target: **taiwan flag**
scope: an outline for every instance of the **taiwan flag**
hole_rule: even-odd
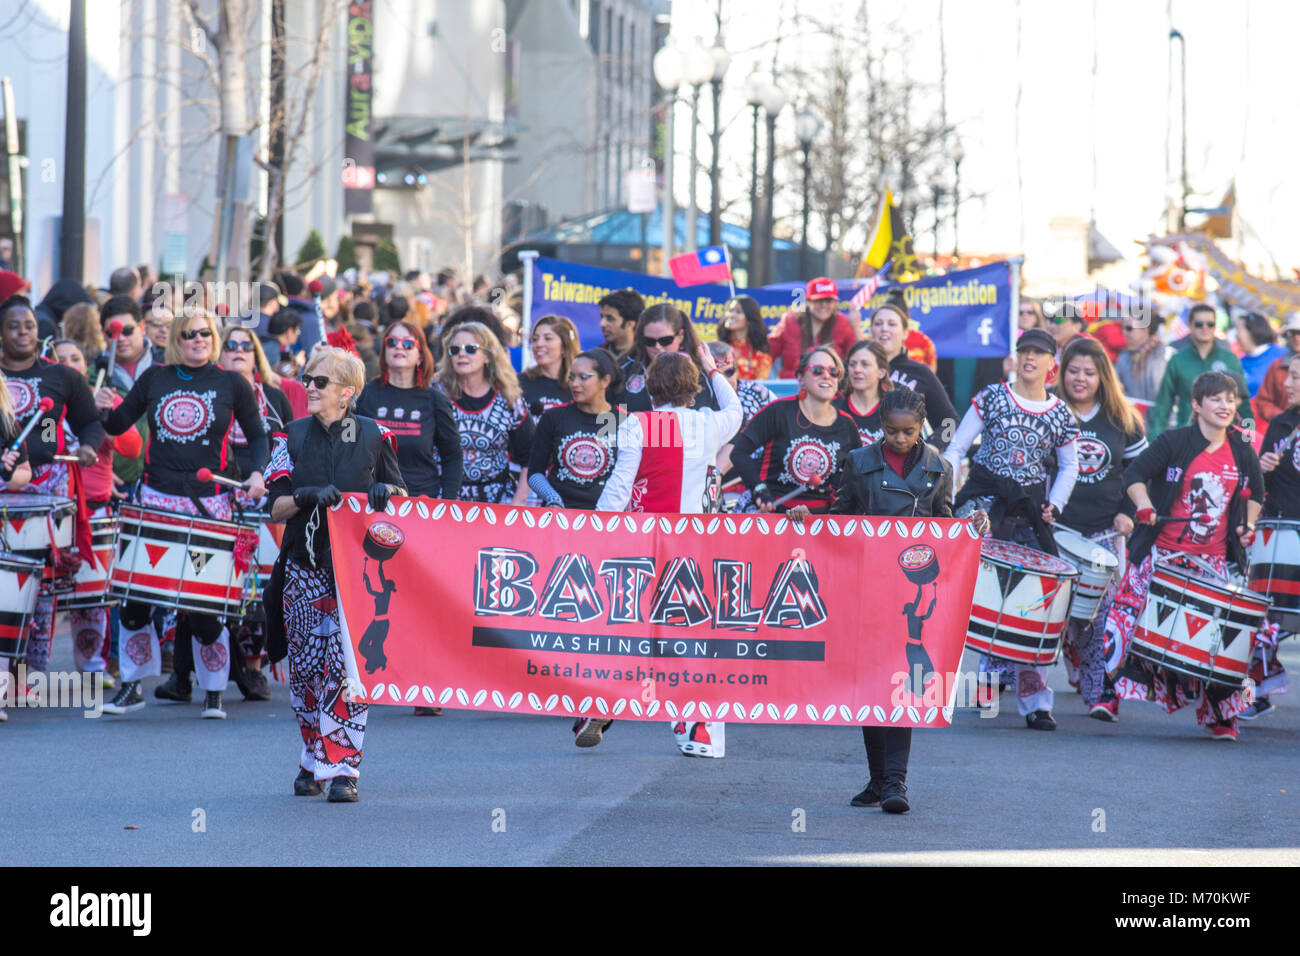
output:
[[[674,257],[668,261],[672,276],[678,286],[683,287],[705,284],[731,283],[732,277],[726,247],[721,245],[707,247],[694,252]]]

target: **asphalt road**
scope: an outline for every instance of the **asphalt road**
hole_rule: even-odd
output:
[[[0,733],[9,786],[0,865],[30,865],[417,864],[453,865],[892,864],[1300,864],[1300,705],[1295,694],[1278,696],[1276,712],[1243,728],[1236,744],[1212,741],[1196,726],[1191,708],[1170,716],[1154,705],[1123,702],[1118,725],[1091,720],[1055,668],[1057,733],[1026,730],[1009,694],[997,719],[960,709],[951,728],[915,732],[908,785],[913,811],[901,817],[848,806],[866,779],[865,756],[857,729],[728,724],[726,759],[706,760],[678,756],[666,722],[619,721],[597,749],[574,748],[568,720],[449,710],[440,718],[415,718],[409,708],[375,706],[371,712],[357,805],[291,796],[299,744],[285,686],[275,684],[271,702],[244,703],[231,685],[225,721],[200,720],[198,700],[188,707],[154,701],[133,716],[84,719],[79,711],[12,709]],[[1281,659],[1300,675],[1300,643],[1287,641]],[[56,641],[55,668],[71,668],[66,636]]]

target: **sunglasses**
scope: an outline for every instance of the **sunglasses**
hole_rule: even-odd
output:
[[[481,346],[477,344],[469,344],[465,345],[450,345],[447,350],[451,356],[458,356],[463,352],[468,356],[473,356],[478,352]]]
[[[841,372],[837,367],[830,365],[816,364],[806,367],[805,371],[810,371],[814,376],[819,377],[826,376],[832,379],[839,379]]]
[[[255,346],[251,340],[247,340],[238,342],[231,340],[224,345],[224,350],[230,352],[245,352],[250,353],[254,351]]]
[[[670,348],[678,336],[676,335],[671,335],[667,336],[655,338],[642,336],[642,345],[647,348],[655,346],[662,348]]]
[[[206,327],[195,330],[187,330],[180,332],[180,338],[185,341],[193,341],[196,337],[209,338],[213,337],[211,329]]]
[[[138,326],[134,324],[123,324],[120,335],[123,336],[129,336],[134,334]]]
[[[332,380],[324,375],[304,375],[300,378],[305,388],[313,386],[319,391],[325,390]]]
[[[1191,323],[1191,328],[1214,328],[1216,323],[1212,321],[1197,321]]]
[[[414,349],[416,345],[416,341],[412,338],[404,338],[388,337],[385,344],[390,348]]]

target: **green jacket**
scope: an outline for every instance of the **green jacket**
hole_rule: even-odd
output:
[[[1238,410],[1243,422],[1250,422],[1254,417],[1240,360],[1217,338],[1205,359],[1201,358],[1194,343],[1175,352],[1168,362],[1150,418],[1148,439],[1153,439],[1169,427],[1171,412],[1176,413],[1174,427],[1183,427],[1190,422],[1192,415],[1192,386],[1197,376],[1208,371],[1224,371],[1236,379],[1242,400]]]

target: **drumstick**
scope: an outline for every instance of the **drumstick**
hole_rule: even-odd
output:
[[[123,324],[120,319],[116,319],[111,320],[105,332],[110,341],[109,350],[109,356],[107,366],[107,372],[110,376],[115,369],[116,353],[118,340],[123,330]]]
[[[774,508],[781,505],[805,492],[817,487],[821,484],[821,480],[820,476],[815,475],[809,479],[808,485],[801,485],[793,491],[783,496],[772,504]]]
[[[41,414],[51,410],[54,404],[53,399],[49,397],[45,397],[39,402],[37,412],[30,420],[14,442],[10,445],[10,450],[16,451],[20,449],[26,438],[36,425],[39,419]]]
[[[74,463],[80,464],[80,460],[77,456],[69,455],[55,455],[53,459],[55,462]]]
[[[106,372],[105,368],[101,368],[98,373],[94,388],[94,391],[98,391],[102,386]]]
[[[219,475],[214,475],[209,468],[201,468],[196,473],[196,477],[203,483],[213,482],[244,490],[246,486],[242,483]]]

